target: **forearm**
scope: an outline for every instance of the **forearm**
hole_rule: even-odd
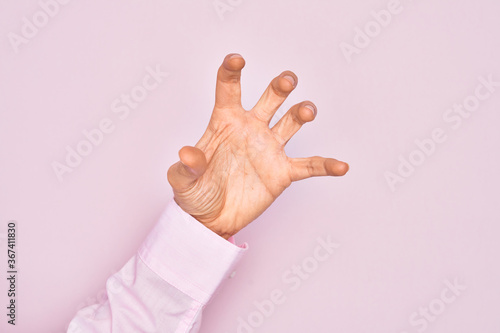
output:
[[[247,246],[238,247],[214,233],[183,211],[173,201],[168,204],[162,216],[141,246],[135,256],[129,260],[121,270],[109,278],[106,283],[107,299],[104,303],[92,305],[79,311],[69,326],[68,333],[87,332],[178,332],[197,332],[201,319],[201,312],[220,284],[231,272]]]

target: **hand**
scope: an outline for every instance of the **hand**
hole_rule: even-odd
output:
[[[238,54],[231,54],[226,56],[218,71],[217,77],[215,106],[207,129],[195,147],[184,146],[179,152],[180,161],[170,167],[167,178],[173,189],[174,199],[181,208],[216,233],[227,239],[261,215],[272,203],[292,182],[315,176],[343,176],[348,170],[348,164],[331,158],[316,157],[302,158],[289,158],[284,151],[285,145],[304,123],[311,121],[316,117],[316,106],[308,100],[295,105],[271,128],[268,127],[272,117],[297,84],[297,76],[288,70],[274,78],[256,105],[249,111],[244,110],[241,104],[240,75],[246,61]]]

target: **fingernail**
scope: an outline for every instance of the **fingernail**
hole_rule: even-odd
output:
[[[196,174],[195,170],[190,167],[180,160],[180,161],[182,165],[185,169],[186,170],[190,173],[192,174]]]
[[[233,53],[229,58],[230,59],[238,57],[242,58],[242,56],[241,55],[237,53]]]
[[[283,75],[283,78],[290,82],[295,88],[296,81],[295,83],[295,81],[294,77],[293,77],[289,75],[285,75],[284,77]]]
[[[317,113],[317,112],[316,108],[312,105],[309,104],[305,106],[307,108],[311,110],[312,110],[312,111],[315,117]]]

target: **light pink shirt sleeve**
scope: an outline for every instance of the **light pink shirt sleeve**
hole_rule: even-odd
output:
[[[136,255],[128,261],[122,269],[108,279],[106,285],[107,301],[84,308],[78,312],[69,325],[68,333],[89,332],[168,332],[174,333],[197,332],[201,322],[201,312],[222,281],[232,273],[235,265],[247,249],[247,244],[236,246],[233,238],[226,240],[210,230],[180,208],[172,199],[159,220],[140,247]]]

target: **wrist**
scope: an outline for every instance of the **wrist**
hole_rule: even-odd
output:
[[[189,209],[186,209],[182,203],[174,196],[174,200],[179,207],[181,209],[192,217],[201,224],[214,233],[223,238],[227,240],[236,234],[238,230],[233,230],[227,227],[227,223],[222,222],[218,219],[213,220],[209,220],[197,214],[192,214]]]
[[[211,222],[207,222],[201,221],[194,216],[192,216],[196,219],[203,225],[210,230],[219,236],[227,240],[233,236],[237,233],[237,230],[233,230],[229,228],[220,226],[225,224],[218,223],[218,221],[216,220]]]

